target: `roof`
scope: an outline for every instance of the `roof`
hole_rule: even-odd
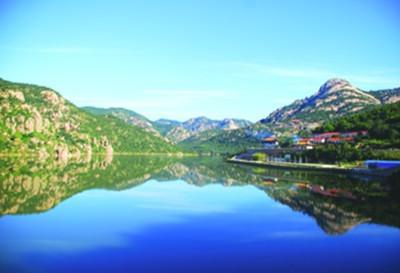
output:
[[[268,142],[275,142],[278,140],[274,137],[268,137],[266,138],[265,138],[261,141]]]

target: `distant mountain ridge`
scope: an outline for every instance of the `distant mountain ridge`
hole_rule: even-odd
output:
[[[210,130],[226,131],[233,130],[245,127],[253,124],[249,121],[241,119],[231,119],[215,120],[209,119],[205,117],[198,117],[190,119],[171,129],[166,135],[166,137],[178,143],[193,136],[196,136],[203,132]]]
[[[150,133],[158,137],[163,138],[171,142],[178,143],[193,136],[196,136],[203,132],[210,130],[222,131],[239,129],[253,124],[249,121],[241,119],[234,119],[228,118],[221,120],[213,120],[203,116],[189,119],[189,120],[182,122],[174,120],[165,119],[161,119],[154,121],[152,121],[142,115],[130,110],[122,108],[103,108],[87,106],[81,108],[95,115],[111,115],[120,119],[128,123],[141,128]]]

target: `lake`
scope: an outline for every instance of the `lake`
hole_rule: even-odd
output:
[[[376,181],[326,173],[257,168],[226,163],[221,158],[211,157],[190,158],[117,156],[112,159],[97,158],[90,162],[60,162],[21,158],[0,158],[0,272],[400,272],[400,267],[400,193],[399,178],[388,181]]]

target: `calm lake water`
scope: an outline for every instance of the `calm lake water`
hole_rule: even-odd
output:
[[[0,159],[0,272],[380,272],[400,272],[400,267],[400,190],[397,181],[364,181],[342,175],[246,167],[225,163],[219,158],[194,158],[114,157],[114,159],[96,159],[89,163],[42,162],[28,159]]]

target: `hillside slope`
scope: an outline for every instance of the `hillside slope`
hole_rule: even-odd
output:
[[[368,132],[368,137],[363,142],[364,144],[372,146],[375,148],[400,148],[400,102],[390,104],[382,105],[351,115],[345,116],[326,122],[321,126],[317,128],[314,132],[319,133],[331,131],[337,131],[341,132],[367,130]]]
[[[110,116],[94,116],[80,109],[69,102],[55,91],[46,87],[34,85],[15,83],[0,79],[0,147],[1,153],[29,154],[38,154],[44,157],[55,157],[63,159],[73,158],[78,159],[90,159],[93,153],[103,153],[107,154],[118,153],[144,153],[167,152],[176,152],[177,148],[139,128],[129,125],[117,118]]]
[[[152,122],[144,116],[133,111],[123,108],[103,108],[88,106],[80,108],[90,113],[97,115],[111,115],[116,117],[124,121],[129,124],[136,126],[143,129],[148,132],[158,137],[162,137],[159,131],[155,129]]]
[[[381,104],[381,101],[374,96],[352,85],[348,81],[341,79],[330,79],[319,88],[318,92],[310,97],[304,99],[298,100],[293,103],[278,109],[273,112],[266,118],[260,121],[263,123],[269,123],[289,121],[295,119],[308,125],[321,122],[328,119],[356,112],[368,106]]]

